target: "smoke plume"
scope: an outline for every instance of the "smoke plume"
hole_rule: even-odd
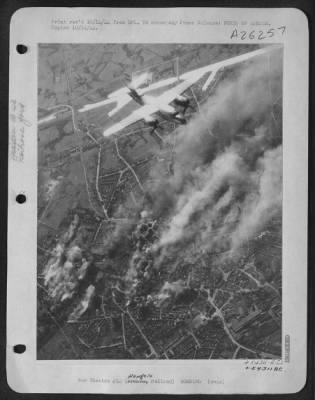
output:
[[[275,216],[281,214],[282,189],[282,164],[281,121],[277,121],[279,126],[272,125],[271,120],[272,107],[277,98],[281,89],[281,58],[278,50],[228,74],[218,86],[217,90],[191,119],[187,125],[177,129],[175,150],[176,154],[173,167],[174,173],[169,177],[159,176],[159,182],[148,188],[154,201],[154,210],[155,216],[164,220],[160,229],[159,239],[154,248],[162,252],[163,256],[187,247],[192,240],[198,251],[225,250],[236,250],[256,234]]]

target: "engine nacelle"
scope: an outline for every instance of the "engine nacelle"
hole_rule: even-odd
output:
[[[147,116],[145,119],[145,123],[150,126],[155,127],[157,127],[158,123],[158,120],[150,116]]]
[[[185,96],[179,95],[178,94],[174,100],[175,104],[186,106],[189,104],[189,99]]]
[[[176,115],[176,109],[168,104],[160,104],[159,107],[160,112],[161,112],[168,115]]]

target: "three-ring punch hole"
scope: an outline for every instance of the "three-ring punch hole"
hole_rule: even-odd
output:
[[[22,204],[26,202],[26,196],[23,194],[18,194],[16,197],[16,202],[20,204]]]
[[[22,44],[18,44],[16,47],[17,52],[20,54],[24,54],[26,53],[28,49],[27,46],[26,46]]]
[[[23,354],[26,350],[26,346],[23,344],[18,344],[13,346],[13,351],[18,354]]]

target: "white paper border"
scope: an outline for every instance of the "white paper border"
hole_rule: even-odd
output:
[[[10,100],[16,99],[26,105],[26,116],[32,125],[25,134],[25,158],[23,163],[9,161],[8,222],[7,378],[10,386],[17,392],[123,393],[292,393],[300,391],[306,383],[306,347],[307,251],[308,101],[308,25],[306,16],[297,9],[178,8],[162,9],[66,8],[25,8],[16,11],[11,20],[10,43]],[[291,348],[290,363],[284,365],[284,373],[261,373],[245,371],[244,360],[167,360],[115,361],[111,360],[91,361],[36,361],[36,304],[37,214],[37,43],[57,43],[125,43],[169,43],[257,43],[257,40],[229,40],[233,26],[202,26],[190,29],[184,26],[150,26],[134,25],[132,31],[128,25],[108,25],[103,33],[88,31],[78,33],[74,31],[51,31],[49,21],[53,18],[87,18],[85,17],[119,19],[185,19],[268,21],[272,27],[286,26],[286,34],[280,37],[264,40],[264,43],[284,43],[283,128],[283,154],[284,158],[283,195],[283,335],[289,334],[291,338]],[[78,377],[112,378],[119,377],[124,381],[130,372],[152,374],[154,378],[175,378],[176,385],[137,385],[96,383],[78,383]],[[12,346],[18,343],[24,343],[28,349],[23,355],[12,352]],[[179,379],[186,377],[203,380],[203,384],[180,384]],[[22,191],[27,195],[27,202],[22,205],[16,203],[15,196]],[[25,55],[17,54],[15,47],[20,43],[27,45],[29,50]],[[224,380],[224,384],[208,384],[208,379]]]

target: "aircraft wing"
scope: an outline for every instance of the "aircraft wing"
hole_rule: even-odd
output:
[[[128,116],[104,131],[103,134],[106,137],[116,133],[137,122],[143,119],[144,120],[149,117],[153,114],[158,111],[158,107],[154,105],[146,105],[134,111]]]
[[[196,70],[194,74],[192,73],[185,79],[177,85],[164,93],[160,96],[158,101],[162,103],[166,103],[168,104],[172,102],[176,97],[176,96],[180,95],[184,92],[190,87],[200,80],[205,73],[210,71],[202,71]],[[216,74],[217,71],[218,70],[212,67],[210,73],[211,81],[213,80]]]
[[[87,104],[81,107],[78,111],[79,113],[83,113],[103,106],[115,103],[117,104],[114,110],[121,108],[126,101],[126,105],[129,96],[125,95],[121,95],[120,97],[114,98],[106,98],[106,99],[99,102],[94,103],[90,104]]]
[[[219,70],[228,66],[234,65],[238,63],[246,61],[252,58],[257,56],[262,55],[276,48],[277,47],[265,47],[267,48],[260,49],[246,53],[212,64],[184,73],[179,78],[181,82],[177,85],[164,93],[160,96],[158,101],[162,103],[171,103],[175,99],[177,95],[181,95],[185,91],[191,86],[200,80],[205,74],[209,73],[209,76],[202,88],[203,91],[208,90],[207,89]]]
[[[87,104],[82,107],[77,111],[81,113],[111,104],[116,103],[116,107],[111,110],[108,114],[110,117],[116,113],[131,101],[133,99],[128,95],[129,87],[123,87],[109,94],[107,98],[101,101],[95,103]],[[129,84],[136,89],[142,85],[147,81],[148,77],[148,73],[143,73],[137,77]]]

